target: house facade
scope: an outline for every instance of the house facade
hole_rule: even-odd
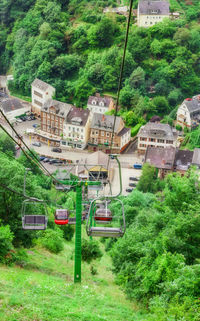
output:
[[[152,147],[163,148],[171,146],[176,147],[177,147],[178,142],[177,141],[177,137],[178,135],[176,130],[171,128],[172,127],[167,124],[157,123],[154,123],[150,122],[145,125],[141,127],[139,131],[137,136],[138,138],[138,152],[142,154],[143,152],[144,154],[148,146]]]
[[[32,95],[32,112],[33,112],[40,116],[41,112],[41,108],[43,107],[44,103],[48,101],[49,99],[53,99],[52,98],[55,93],[55,88],[45,82],[42,81],[38,79],[35,79],[31,85]]]
[[[160,22],[165,18],[169,18],[170,13],[169,10],[169,2],[167,1],[154,1],[144,0],[140,0],[138,4],[137,23],[138,27],[150,27]]]
[[[75,148],[80,149],[84,149],[87,145],[88,140],[89,138],[90,124],[90,120],[89,116],[90,112],[88,109],[84,109],[80,108],[72,107],[65,120],[63,130],[63,139],[61,142],[62,147]]]
[[[59,146],[61,140],[63,136],[64,124],[66,117],[70,110],[72,106],[72,105],[60,102],[55,100],[50,99],[46,101],[41,109],[41,130],[38,130],[37,133],[38,139],[42,142],[47,143],[53,146]]]
[[[113,108],[114,110],[114,102],[112,98],[106,97],[100,97],[99,93],[98,95],[97,93],[96,96],[90,96],[87,103],[87,107],[90,111],[91,118],[93,114],[96,113],[104,114],[104,113],[112,110]]]
[[[191,98],[186,98],[183,102],[178,109],[177,114],[177,124],[181,126],[182,128],[186,127],[190,129],[193,129],[200,125],[200,95],[198,95]]]
[[[112,153],[120,153],[129,145],[131,136],[131,128],[124,128],[124,123],[121,117],[116,117],[115,126],[114,125],[114,116],[110,115],[103,115],[98,113],[94,113],[92,119],[90,131],[90,138],[88,144],[88,149],[94,151],[98,150],[103,151],[107,153],[111,153],[111,143],[112,145]],[[114,130],[113,140],[112,142],[112,138],[113,126]]]

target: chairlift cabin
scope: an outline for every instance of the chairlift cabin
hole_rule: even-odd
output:
[[[46,205],[47,204],[43,201],[29,200],[25,200],[22,204],[22,228],[25,230],[44,230],[47,228],[48,216]]]
[[[111,202],[107,200],[100,202],[97,200],[95,213],[94,218],[95,221],[100,223],[101,222],[108,222],[112,221],[112,214],[110,209],[108,209],[108,204]]]
[[[120,199],[115,199],[112,200],[119,203],[119,207],[117,211],[113,212],[109,209],[106,206],[104,209],[96,207],[96,201],[98,200],[93,200],[91,203],[88,217],[86,227],[86,231],[89,236],[100,237],[121,237],[124,235],[126,227],[125,224],[124,208],[123,204]],[[105,199],[105,203],[111,201],[111,199]],[[96,226],[96,222],[101,224],[101,226]],[[102,226],[104,225],[108,225],[106,224],[110,223],[109,226]]]
[[[56,209],[55,214],[55,224],[60,225],[64,225],[68,224],[68,221],[69,211],[65,209]]]

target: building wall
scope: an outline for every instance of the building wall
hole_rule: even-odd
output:
[[[41,113],[41,108],[48,99],[52,99],[52,98],[55,93],[55,88],[51,87],[50,87],[45,91],[42,90],[36,87],[32,86],[32,110],[33,112],[38,114],[39,116]]]
[[[191,121],[190,114],[185,104],[184,103],[178,108],[177,115],[177,124],[181,125],[183,127],[187,127],[191,128]]]
[[[60,136],[63,134],[63,130],[64,118],[58,116],[54,113],[41,111],[41,130],[48,133],[55,135]],[[53,112],[53,109],[52,110]]]
[[[137,26],[138,25],[140,27],[150,27],[156,24],[156,23],[160,22],[165,18],[169,18],[169,15],[161,15],[157,14],[153,15],[154,14],[148,15],[144,15],[138,14]]]
[[[9,120],[9,121],[13,122],[17,120],[16,119],[15,117],[17,117],[26,113],[26,112],[30,112],[31,108],[31,107],[27,105],[28,106],[25,106],[19,109],[10,111],[10,112],[5,113],[5,114]]]
[[[90,111],[90,115],[93,113],[98,113],[103,114],[109,110],[109,109],[108,107],[96,105],[88,104],[87,107]]]
[[[145,152],[148,146],[162,148],[168,147],[170,146],[177,147],[177,143],[176,140],[168,140],[160,138],[138,137],[138,151]]]
[[[122,136],[121,137],[120,148],[123,148],[123,146],[128,144],[130,142],[131,136],[131,131],[129,131]]]

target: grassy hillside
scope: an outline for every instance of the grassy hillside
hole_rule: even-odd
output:
[[[114,283],[111,267],[110,259],[105,253],[101,261],[94,263],[98,271],[98,275],[92,276],[90,270],[90,265],[84,262],[82,266],[82,283],[73,285],[73,255],[74,241],[66,244],[63,252],[59,255],[52,254],[42,249],[36,248],[27,251],[30,261],[24,268],[18,267],[7,267],[0,264],[0,320],[9,321],[21,320],[53,321],[72,320],[76,321],[81,320],[88,321],[92,320],[99,321],[107,320],[112,321],[127,321],[144,320],[140,313],[136,313],[136,306],[128,301],[121,290]]]

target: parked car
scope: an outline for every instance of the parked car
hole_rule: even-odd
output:
[[[133,165],[134,169],[142,169],[142,164],[137,164],[137,163]]]
[[[133,177],[129,177],[129,180],[135,181],[139,181],[139,178]]]
[[[44,157],[43,162],[45,162],[45,163],[50,161],[50,158],[45,158]]]
[[[57,147],[51,149],[52,152],[56,152],[61,153],[62,151],[62,149]]]
[[[16,121],[20,123],[24,122],[19,118],[17,118]]]
[[[34,124],[32,125],[34,128],[38,128],[39,126],[39,124]]]
[[[128,188],[127,187],[126,192],[132,192],[133,190],[133,188]]]
[[[23,121],[26,121],[28,119],[24,116],[22,116],[19,118]]]
[[[132,183],[129,183],[129,186],[132,187],[136,187],[136,184]]]
[[[62,160],[57,159],[53,159],[48,162],[51,164],[59,164],[63,163]]]
[[[41,161],[42,161],[47,157],[43,156],[40,156],[39,159]]]
[[[35,142],[31,144],[34,146],[41,147],[41,143],[39,142]]]

